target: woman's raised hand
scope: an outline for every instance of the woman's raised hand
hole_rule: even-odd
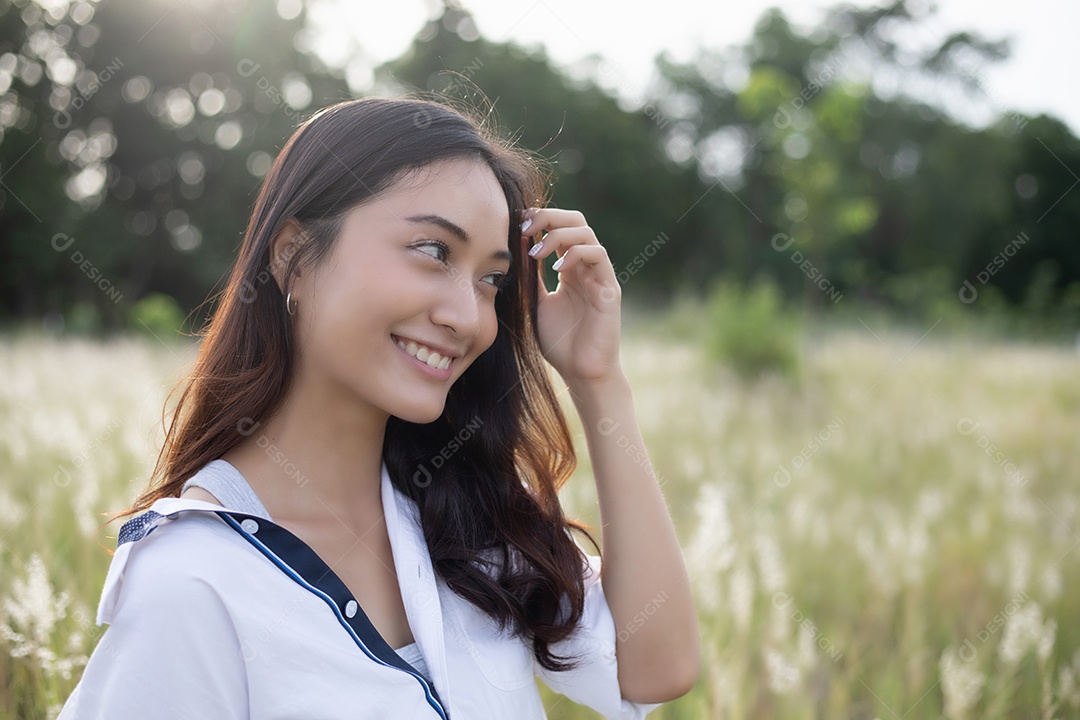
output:
[[[539,286],[538,327],[542,353],[571,388],[617,378],[622,372],[619,357],[621,289],[607,253],[580,211],[549,208],[530,208],[524,215],[522,228],[523,242],[539,242],[528,251],[538,262],[538,274],[542,269],[542,261],[554,252],[559,256],[553,267],[560,275],[555,292],[548,292],[540,278]]]

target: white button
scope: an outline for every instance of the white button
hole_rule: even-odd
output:
[[[241,528],[247,532],[253,534],[258,532],[259,526],[257,522],[252,519],[248,518],[241,521]]]
[[[351,618],[355,616],[357,612],[358,608],[358,603],[354,600],[349,600],[345,608],[345,613],[347,617]]]

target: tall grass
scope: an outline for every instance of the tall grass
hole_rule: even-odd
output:
[[[623,355],[648,448],[685,549],[698,604],[704,659],[701,680],[689,695],[654,712],[654,718],[954,718],[1073,717],[1080,713],[1080,626],[1070,621],[1080,613],[1080,412],[1080,357],[1066,349],[947,339],[937,334],[874,331],[861,326],[809,335],[799,354],[799,383],[770,372],[751,380],[709,357],[693,324],[704,311],[647,322],[627,321]],[[160,408],[179,371],[193,358],[192,348],[136,339],[96,342],[23,337],[0,343],[0,645],[0,718],[52,718],[70,691],[102,630],[92,621],[119,524],[100,527],[103,512],[124,507],[146,483],[161,439]],[[570,513],[600,527],[587,453],[572,411],[582,464],[562,495]],[[550,718],[596,718],[596,714],[543,690]]]

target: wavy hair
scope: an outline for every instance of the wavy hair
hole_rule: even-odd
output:
[[[203,338],[192,372],[177,385],[180,394],[149,486],[121,516],[143,511],[159,498],[178,497],[186,479],[242,441],[251,424],[273,416],[289,392],[295,360],[284,299],[295,270],[318,265],[336,243],[345,215],[409,174],[444,158],[481,158],[496,175],[511,213],[508,234],[512,270],[494,300],[500,328],[494,341],[449,390],[443,414],[434,422],[419,425],[390,416],[384,437],[383,458],[395,487],[416,502],[434,569],[452,589],[499,624],[531,642],[535,658],[544,668],[555,671],[573,668],[577,661],[553,653],[550,646],[569,635],[583,616],[585,555],[569,531],[577,528],[600,551],[587,526],[565,517],[556,494],[577,465],[572,439],[539,348],[536,319],[539,277],[535,260],[521,252],[519,225],[525,208],[547,204],[548,176],[532,154],[520,149],[464,110],[430,100],[367,98],[333,104],[311,117],[293,133],[264,179],[236,261],[211,318],[199,335]],[[271,258],[272,240],[290,218],[300,224],[308,241],[289,258]],[[279,287],[270,271],[273,262],[284,263],[284,288]]]

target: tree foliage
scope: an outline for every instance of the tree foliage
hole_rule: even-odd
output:
[[[969,104],[994,102],[979,80],[979,69],[1008,57],[1008,42],[959,31],[930,47],[912,48],[896,39],[928,18],[903,3],[879,10],[837,5],[816,28],[797,29],[776,9],[765,13],[744,45],[700,49],[692,63],[656,57],[656,82],[631,92],[640,102],[614,98],[609,88],[631,84],[617,65],[596,56],[569,70],[555,68],[542,52],[478,38],[470,15],[451,3],[419,33],[407,53],[377,70],[375,92],[430,94],[471,105],[552,166],[554,205],[584,210],[633,297],[661,301],[687,289],[703,293],[718,280],[748,285],[770,277],[786,296],[823,310],[843,302],[871,302],[909,313],[944,297],[962,307],[1009,307],[1034,315],[1075,311],[1080,304],[1080,250],[1074,237],[1080,214],[1080,142],[1061,121],[997,108],[998,121],[978,128],[954,118],[934,96]],[[10,321],[65,318],[69,326],[125,328],[139,299],[154,292],[171,296],[188,312],[217,288],[233,258],[262,175],[293,127],[316,108],[352,96],[340,70],[320,62],[302,5],[252,2],[158,4],[124,0],[0,1],[0,316]]]

